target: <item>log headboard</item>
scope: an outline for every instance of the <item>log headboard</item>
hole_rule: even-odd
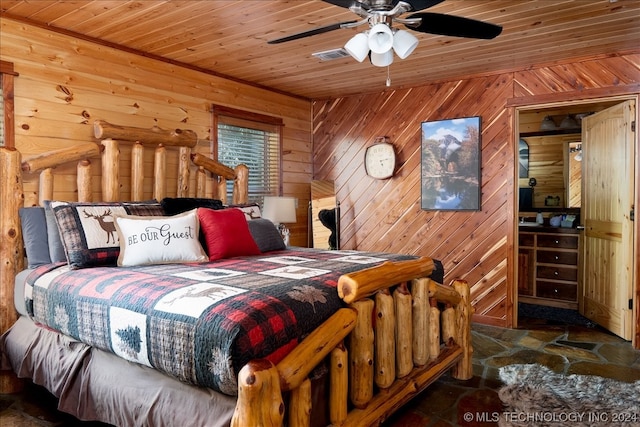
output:
[[[98,120],[94,124],[94,141],[24,157],[14,148],[0,147],[0,335],[18,319],[13,303],[14,281],[15,275],[24,268],[24,253],[19,214],[19,209],[24,206],[42,205],[44,200],[52,200],[58,192],[54,187],[55,169],[64,169],[67,174],[73,173],[76,177],[77,191],[76,201],[84,202],[99,201],[135,201],[153,199],[160,200],[166,197],[208,197],[220,199],[227,204],[227,180],[233,180],[232,204],[246,203],[248,199],[248,168],[241,164],[231,168],[194,151],[199,140],[195,132],[181,129],[165,130],[155,127],[148,129],[119,126]],[[37,188],[25,195],[24,180],[37,181]],[[101,185],[93,185],[98,178]],[[126,171],[130,163],[130,175]],[[151,162],[152,168],[144,167]],[[169,171],[168,165],[176,167]],[[94,171],[94,162],[99,166]]]

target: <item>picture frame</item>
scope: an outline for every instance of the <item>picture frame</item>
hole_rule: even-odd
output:
[[[426,210],[467,211],[477,211],[481,209],[481,117],[475,116],[431,121],[426,121],[421,123],[422,138],[421,143],[421,209]]]

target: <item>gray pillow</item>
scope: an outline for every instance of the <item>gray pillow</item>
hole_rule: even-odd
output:
[[[47,226],[45,216],[44,208],[40,207],[27,207],[19,209],[19,213],[24,244],[27,257],[28,268],[34,268],[38,266],[51,263],[47,235]]]
[[[51,201],[44,201],[44,209],[47,227],[47,237],[51,262],[55,263],[58,262],[67,262],[67,258],[65,253],[54,212],[51,207]]]
[[[286,246],[279,232],[275,226],[270,220],[262,218],[247,221],[249,230],[253,238],[261,252],[265,252],[286,249]]]

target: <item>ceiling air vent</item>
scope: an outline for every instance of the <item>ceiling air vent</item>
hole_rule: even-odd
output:
[[[313,56],[318,58],[322,61],[328,61],[342,58],[350,56],[348,52],[343,48],[334,49],[320,52],[312,53]]]

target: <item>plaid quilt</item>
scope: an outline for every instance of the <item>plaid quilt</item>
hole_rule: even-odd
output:
[[[237,393],[237,374],[240,368],[252,359],[265,358],[277,363],[302,339],[343,305],[337,294],[336,285],[340,275],[376,265],[386,260],[402,260],[415,258],[411,256],[349,251],[330,251],[296,248],[250,257],[239,257],[201,264],[177,264],[131,267],[100,267],[72,270],[65,264],[50,264],[39,267],[28,276],[25,292],[28,309],[33,320],[95,347],[112,352],[127,360],[155,368],[186,382],[208,387],[230,395]]]

